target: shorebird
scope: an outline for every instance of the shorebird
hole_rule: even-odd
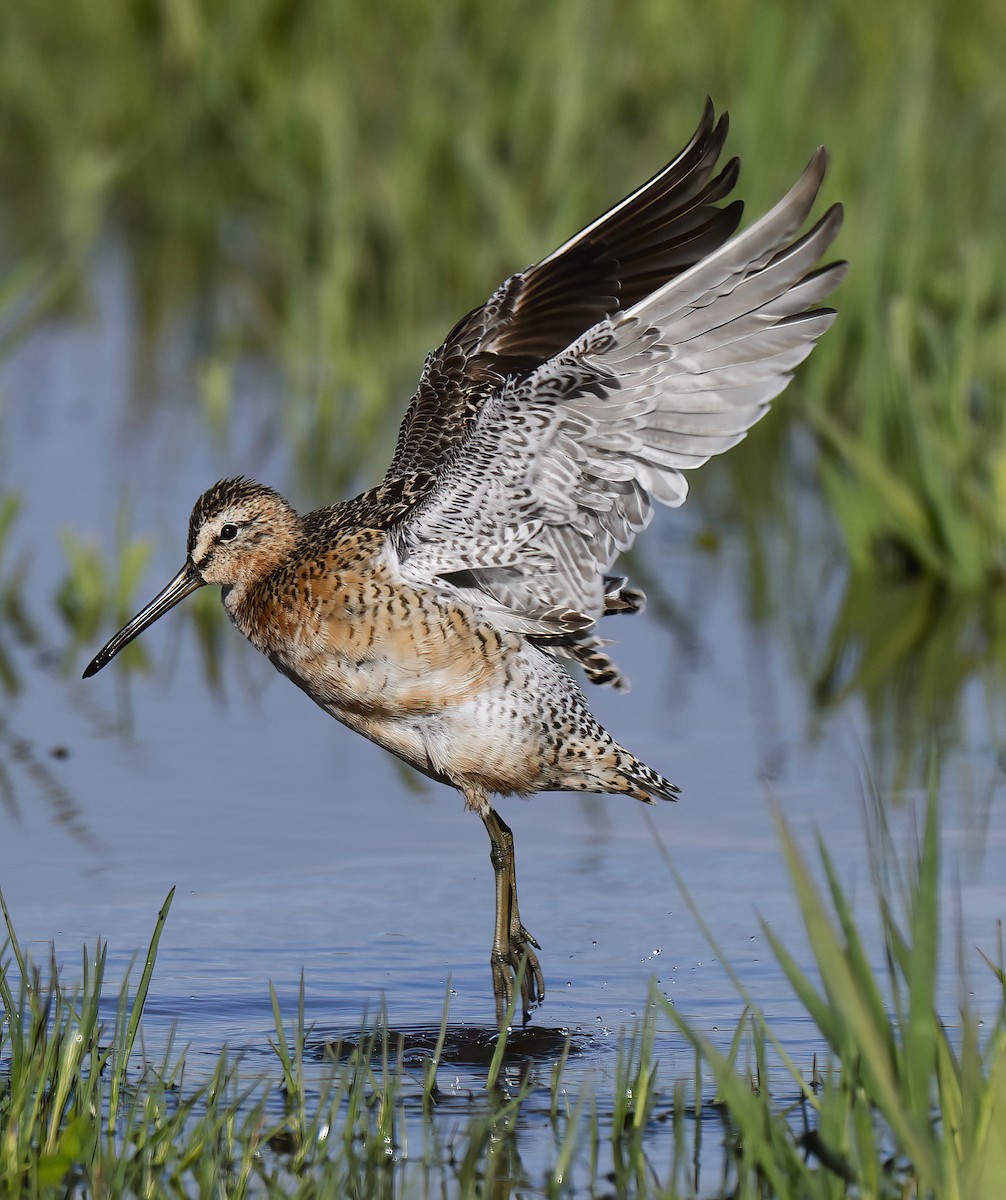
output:
[[[842,278],[845,263],[816,266],[842,223],[838,204],[800,237],[824,177],[827,154],[819,148],[794,186],[769,213],[736,237],[743,204],[725,201],[739,174],[736,157],[716,171],[728,124],[707,104],[701,123],[684,150],[659,173],[536,265],[509,277],[484,304],[465,315],[427,358],[384,481],[356,498],[300,516],[276,491],[245,478],[223,479],[199,497],[190,517],[185,564],[172,581],[98,653],[83,674],[91,677],[161,615],[201,586],[218,585],[231,622],[324,710],[432,778],[457,788],[488,830],[497,899],[490,965],[499,1025],[520,999],[524,1021],[546,992],[536,942],[519,913],[512,834],[489,798],[561,790],[624,794],[646,802],[674,799],[679,789],[624,748],[599,724],[565,662],[580,667],[589,683],[625,686],[595,629],[602,616],[639,611],[645,597],[611,568],[651,519],[654,501],[673,507],[685,501],[687,471],[735,445],[762,415],[836,315],[818,304]]]

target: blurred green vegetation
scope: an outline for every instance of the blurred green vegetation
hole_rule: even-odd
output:
[[[706,92],[735,116],[730,146],[746,163],[741,188],[756,211],[783,190],[818,141],[833,151],[830,195],[845,199],[849,218],[839,247],[854,267],[837,301],[843,317],[814,355],[787,407],[809,422],[823,444],[822,476],[857,570],[919,571],[964,588],[1002,574],[1006,464],[1002,394],[1006,367],[1002,131],[1006,124],[1006,11],[991,0],[866,5],[865,0],[730,0],[706,7],[658,0],[545,5],[519,0],[498,11],[467,0],[424,0],[392,6],[378,21],[370,5],[286,0],[110,0],[100,6],[62,0],[20,0],[0,9],[0,186],[6,205],[5,256],[28,299],[44,306],[61,295],[110,227],[129,242],[136,287],[151,332],[197,293],[213,299],[200,379],[215,421],[225,412],[229,362],[246,351],[278,358],[289,380],[289,422],[304,461],[328,478],[374,442],[383,453],[425,349],[436,343],[459,312],[482,299],[503,275],[544,253],[677,151],[694,124]]]
[[[104,618],[110,614],[123,625],[132,614],[131,609],[137,586],[142,577],[150,556],[151,545],[144,540],[127,539],[120,520],[119,547],[114,565],[106,566],[99,548],[93,544],[81,542],[69,528],[62,532],[62,542],[69,569],[68,574],[57,592],[56,604],[73,636],[68,652],[71,656],[82,645],[96,640]]]
[[[12,621],[16,624],[21,611],[19,602],[21,567],[11,568],[5,560],[8,540],[11,528],[17,517],[20,505],[15,495],[0,496],[0,628]],[[6,650],[6,638],[0,634],[0,690],[9,695],[17,690],[18,684],[17,676]]]
[[[848,595],[815,666],[821,700],[842,694],[833,666],[863,652],[861,680],[911,679],[934,663],[956,662],[952,682],[928,673],[918,691],[939,714],[974,674],[954,650],[970,617],[944,623],[948,594],[989,596],[1006,568],[1006,221],[1006,161],[1000,151],[1006,120],[1006,8],[992,0],[817,0],[723,0],[711,6],[668,0],[479,4],[471,0],[417,0],[376,11],[357,0],[15,0],[0,7],[0,345],[8,344],[43,313],[87,305],[88,269],[110,237],[125,248],[144,335],[137,346],[136,403],[156,403],[156,348],[165,329],[194,326],[192,378],[211,431],[227,429],[239,367],[249,361],[281,371],[299,500],[325,502],[381,468],[425,351],[508,273],[541,256],[661,165],[689,136],[707,93],[734,119],[728,149],[744,162],[739,190],[754,217],[785,190],[818,142],[833,155],[826,199],[843,199],[848,218],[836,249],[853,267],[835,302],[841,313],[769,420],[725,460],[750,540],[756,608],[792,603],[797,569],[780,577],[765,569],[764,531],[787,521],[799,531],[791,432],[810,431],[816,479],[852,565]],[[864,612],[911,609],[895,646],[857,623]],[[985,654],[1000,644],[992,623]]]

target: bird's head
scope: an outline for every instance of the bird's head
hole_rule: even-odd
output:
[[[203,583],[229,587],[250,585],[265,577],[291,554],[299,538],[300,522],[295,510],[275,491],[252,480],[236,478],[219,481],[197,500],[190,517],[187,550],[187,562]]]
[[[274,490],[242,477],[219,481],[197,500],[190,518],[186,562],[175,578],[102,648],[84,671],[84,679],[94,675],[157,619],[198,588],[210,584],[241,591],[263,579],[294,552],[300,533],[300,520],[294,509]]]

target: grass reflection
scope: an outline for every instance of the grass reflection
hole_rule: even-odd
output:
[[[976,737],[974,713],[968,711],[969,692],[977,691],[990,719],[993,738],[1002,736],[1006,675],[1006,598],[997,592],[979,596],[954,594],[929,579],[880,587],[873,578],[851,574],[838,612],[828,634],[827,645],[813,682],[815,702],[825,711],[839,707],[848,697],[859,696],[869,712],[871,762],[882,769],[885,782],[896,789],[916,783],[924,776],[927,759],[934,749],[940,754],[967,747]]]

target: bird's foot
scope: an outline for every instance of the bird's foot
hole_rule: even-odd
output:
[[[508,948],[492,955],[493,982],[497,1012],[497,1022],[502,1029],[513,1004],[516,989],[519,983],[523,1026],[528,1024],[532,1009],[544,1001],[545,993],[544,977],[536,951],[541,948],[536,939],[521,925],[518,930],[511,932]]]

